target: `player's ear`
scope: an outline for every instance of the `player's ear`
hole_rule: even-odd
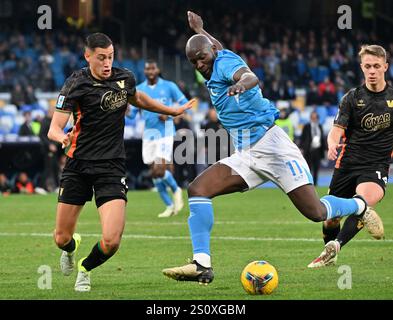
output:
[[[86,47],[84,52],[84,56],[86,61],[89,62],[91,54],[91,50],[90,49]]]
[[[214,44],[211,46],[213,53],[214,57],[217,57],[217,52],[218,52],[217,48]]]

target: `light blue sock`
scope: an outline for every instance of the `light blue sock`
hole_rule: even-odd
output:
[[[357,201],[361,201],[362,200],[348,199],[340,198],[332,195],[328,195],[321,198],[320,200],[325,206],[327,210],[327,220],[332,218],[348,216],[354,214],[358,214],[360,209],[359,205]]]
[[[160,196],[166,206],[171,206],[173,203],[171,198],[168,192],[167,193],[166,185],[163,181],[162,179],[153,179],[154,185],[155,185]]]
[[[171,188],[172,192],[175,192],[177,190],[178,186],[178,185],[172,174],[169,170],[166,170],[165,173],[164,177],[161,179]]]
[[[211,199],[203,197],[190,197],[189,200],[190,215],[188,219],[189,228],[191,236],[193,251],[194,254],[199,253],[205,253],[210,255],[210,232],[211,232],[214,220],[212,203]]]

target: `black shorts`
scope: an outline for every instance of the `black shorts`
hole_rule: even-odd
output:
[[[332,195],[345,198],[349,198],[353,197],[356,193],[356,187],[360,184],[366,182],[372,182],[376,183],[381,186],[385,194],[386,183],[387,185],[389,169],[386,169],[377,169],[355,170],[335,169],[333,175],[332,180],[329,187],[329,194]]]
[[[86,201],[91,201],[94,192],[97,209],[98,207],[111,200],[118,199],[123,199],[127,201],[127,193],[128,189],[126,181],[125,159],[119,159],[92,161],[67,158],[67,159],[60,181],[58,201],[63,203],[75,205],[84,205]]]

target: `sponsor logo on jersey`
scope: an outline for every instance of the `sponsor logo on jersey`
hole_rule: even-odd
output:
[[[393,108],[393,100],[387,100],[386,103],[387,101],[387,105],[389,108]]]
[[[390,115],[391,114],[387,113],[380,115],[374,115],[373,113],[369,113],[364,116],[361,122],[361,124],[362,128],[366,131],[375,131],[386,128],[390,127]]]
[[[100,106],[103,111],[108,112],[112,112],[126,105],[127,105],[127,92],[126,90],[122,90],[118,92],[109,91],[105,92],[103,96],[102,97]]]
[[[358,100],[357,106],[360,107],[364,107],[365,105],[364,101],[365,100],[362,99]]]

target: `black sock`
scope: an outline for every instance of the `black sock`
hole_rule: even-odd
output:
[[[337,238],[341,248],[353,238],[363,227],[364,226],[359,217],[355,215],[350,215],[345,221],[345,222],[342,229],[338,235]]]
[[[88,256],[83,260],[82,265],[88,271],[89,271],[97,267],[102,264],[110,258],[114,253],[110,254],[104,254],[101,249],[100,246],[99,242],[93,246],[92,250]]]
[[[323,222],[322,233],[323,231],[323,239],[325,244],[326,244],[330,241],[335,240],[340,231],[340,224],[332,228],[327,228]]]
[[[60,249],[65,251],[68,252],[73,252],[75,249],[75,241],[73,237],[69,243],[62,247],[60,247]]]

